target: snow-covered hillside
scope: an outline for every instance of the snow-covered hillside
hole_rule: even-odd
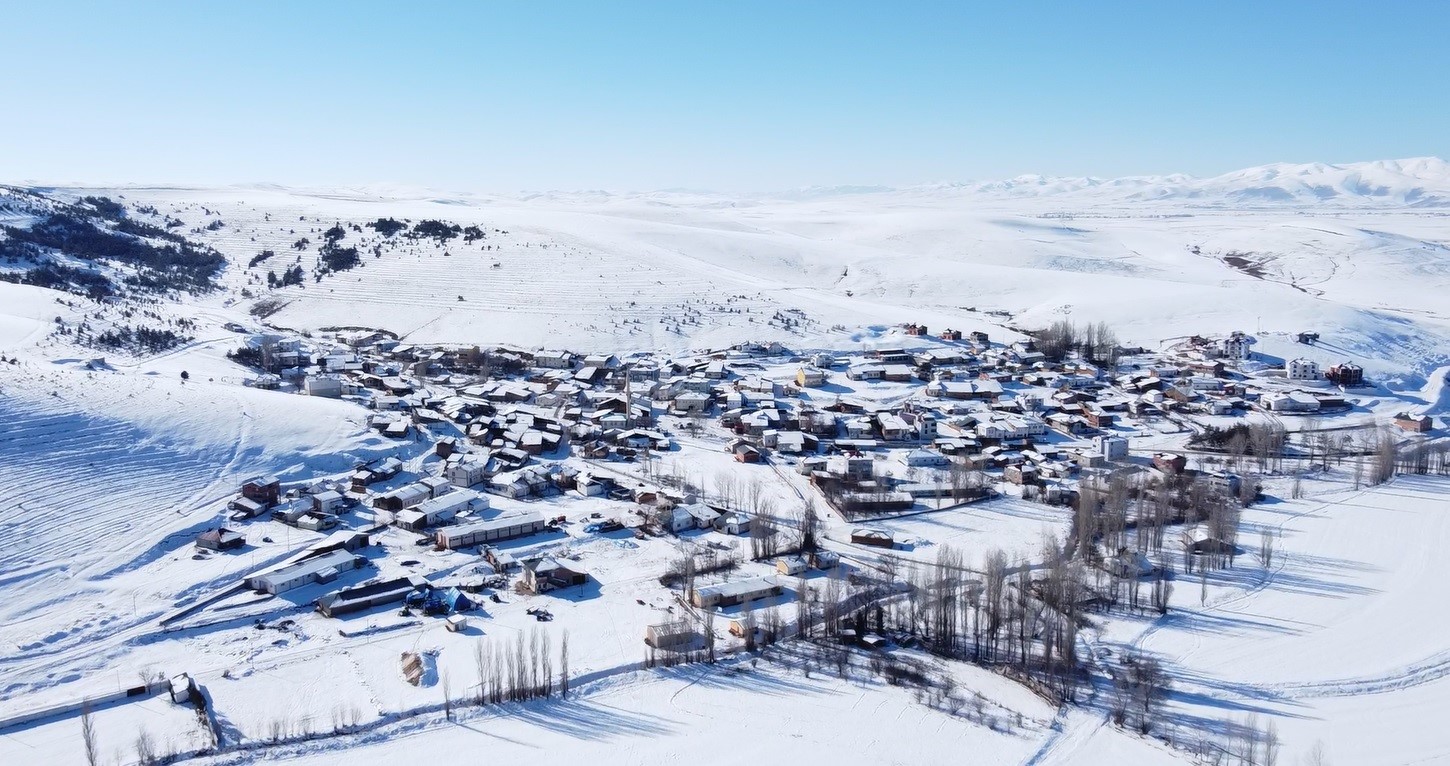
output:
[[[474,195],[391,188],[306,190],[271,187],[48,189],[56,197],[109,196],[184,224],[193,238],[229,256],[224,293],[203,300],[208,304],[272,305],[271,323],[299,330],[358,325],[388,329],[412,341],[641,350],[721,347],[744,340],[778,339],[794,347],[860,348],[888,325],[911,321],[966,330],[1041,327],[1059,318],[1112,324],[1122,341],[1151,346],[1168,337],[1241,329],[1273,336],[1312,328],[1346,357],[1363,357],[1372,369],[1418,388],[1426,372],[1444,363],[1450,328],[1442,297],[1450,284],[1450,250],[1437,201],[1450,200],[1450,165],[1428,158],[1346,165],[1264,166],[1210,179],[1017,179],[1002,183],[729,198],[701,193]],[[383,236],[366,224],[385,218],[480,227],[480,239]],[[345,235],[337,243],[361,252],[359,267],[317,276],[323,233],[338,224]],[[306,276],[299,285],[268,288],[268,271],[278,276],[295,263]]]

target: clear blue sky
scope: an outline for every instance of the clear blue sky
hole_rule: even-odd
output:
[[[1450,154],[1450,2],[1177,2],[945,3],[763,2],[147,2],[81,3],[9,0],[1,17],[0,181],[277,182],[292,184],[395,182],[459,189],[660,189],[772,190],[804,185],[892,184],[998,178],[1027,173],[1106,176],[1176,172],[1208,175],[1271,161],[1349,161]]]

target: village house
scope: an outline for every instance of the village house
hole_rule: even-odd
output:
[[[1127,438],[1101,435],[1093,438],[1092,442],[1095,451],[1107,460],[1121,460],[1127,458],[1129,450],[1129,443]]]
[[[851,542],[855,544],[886,548],[894,548],[894,539],[890,532],[872,529],[853,529],[851,533]]]
[[[696,608],[708,608],[733,606],[765,598],[781,595],[784,590],[774,577],[759,577],[694,588],[689,594],[689,600]]]
[[[761,461],[762,455],[760,451],[755,447],[742,439],[736,439],[729,443],[726,450],[731,453],[737,462],[746,463],[757,463]]]
[[[1003,477],[1006,482],[1019,485],[1035,484],[1039,478],[1039,469],[1034,465],[1024,464],[1020,465],[1008,465],[1003,470]]]
[[[1234,331],[1228,337],[1221,340],[1218,345],[1221,356],[1232,360],[1247,360],[1252,358],[1252,346],[1257,342],[1255,338],[1238,331]]]
[[[1330,367],[1326,374],[1326,378],[1337,385],[1344,387],[1358,387],[1364,385],[1364,376],[1362,367],[1349,361]]]
[[[1296,358],[1288,362],[1286,366],[1286,375],[1290,380],[1317,381],[1321,376],[1319,364],[1315,361],[1304,358]]]
[[[277,504],[280,499],[280,480],[275,476],[267,475],[247,479],[241,486],[240,490],[242,497],[259,504],[265,508]]]
[[[709,394],[695,391],[685,391],[674,398],[673,403],[675,413],[686,415],[702,414],[708,409],[711,398]]]
[[[1223,383],[1220,379],[1210,376],[1196,375],[1188,378],[1188,387],[1191,391],[1202,392],[1220,392],[1223,388]]]
[[[993,401],[1000,397],[1003,391],[1001,384],[995,381],[987,379],[970,379],[966,380],[935,380],[928,384],[925,390],[927,395],[933,397],[958,400],[970,400]]]
[[[588,580],[588,574],[573,569],[551,556],[522,561],[522,582],[525,588],[535,594],[539,594],[557,589],[584,585]]]
[[[915,376],[915,370],[910,366],[906,364],[888,364],[883,367],[881,376],[882,380],[890,382],[909,382],[913,380]]]
[[[1317,398],[1307,393],[1294,391],[1296,392],[1277,392],[1265,395],[1260,398],[1260,404],[1269,411],[1295,413],[1317,412],[1320,408],[1320,403]]]
[[[863,481],[871,479],[874,475],[874,461],[871,457],[860,456],[834,455],[828,457],[826,463],[826,471],[835,476],[850,481]]]
[[[449,461],[444,470],[443,476],[454,486],[460,488],[467,488],[472,487],[488,479],[488,468],[486,459],[480,460],[472,456],[466,456],[462,459]]]
[[[790,555],[777,558],[775,563],[777,573],[783,575],[794,576],[798,576],[806,572],[809,567],[808,562],[805,557],[798,555]]]
[[[670,531],[676,533],[687,531],[691,529],[711,529],[720,514],[702,503],[692,503],[679,505],[671,509],[668,516]]]
[[[1433,421],[1431,417],[1427,416],[1414,416],[1403,412],[1395,415],[1393,419],[1394,424],[1401,429],[1408,432],[1419,433],[1429,432],[1433,427]]]
[[[1153,456],[1153,465],[1157,468],[1165,473],[1174,474],[1182,474],[1187,468],[1187,457],[1181,454],[1167,453],[1158,453]]]
[[[796,378],[796,384],[802,387],[819,387],[825,384],[827,376],[824,370],[814,367],[803,367],[797,369]]]
[[[333,489],[311,495],[312,510],[318,513],[334,515],[340,512],[345,502],[345,498],[338,492]]]
[[[751,517],[743,513],[737,512],[727,512],[717,517],[714,522],[714,526],[717,531],[730,535],[749,534],[752,521]]]
[[[489,505],[487,498],[472,490],[460,489],[423,502],[414,507],[396,513],[394,517],[394,525],[410,531],[419,531],[451,520],[465,512],[480,512],[488,509]]]
[[[910,435],[914,435],[913,431],[900,416],[894,413],[880,413],[877,417],[877,422],[879,426],[882,438],[887,441],[899,441],[907,439]]]
[[[900,460],[904,465],[910,468],[942,468],[950,465],[950,459],[938,452],[920,448],[907,451],[901,455]]]
[[[764,435],[764,443],[769,446],[784,454],[799,454],[816,452],[819,446],[819,440],[813,435],[799,431],[767,431]]]
[[[373,507],[380,510],[397,511],[414,506],[432,497],[432,492],[429,487],[416,483],[402,486],[372,498]]]
[[[884,369],[881,365],[869,364],[865,364],[850,367],[847,372],[847,376],[850,380],[857,381],[866,381],[881,380],[884,375]]]
[[[221,528],[207,530],[196,537],[195,544],[198,549],[218,551],[234,550],[245,546],[246,538],[244,534],[221,526]]]
[[[573,369],[575,358],[573,354],[563,351],[541,351],[534,354],[533,364],[537,367],[551,369]]]

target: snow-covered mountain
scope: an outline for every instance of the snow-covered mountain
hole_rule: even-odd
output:
[[[1450,207],[1450,163],[1436,157],[1337,164],[1315,163],[1277,163],[1243,169],[1204,179],[1181,174],[1112,178],[1025,175],[1005,180],[943,184],[896,190],[917,194],[954,194],[966,197],[1007,199],[1044,198],[1078,202],[1092,201],[1101,203],[1174,202],[1215,207],[1311,206],[1316,207],[1399,207],[1432,208]],[[810,189],[790,196],[809,197],[833,193],[831,189]],[[834,193],[884,192],[882,188],[854,190],[843,188]]]

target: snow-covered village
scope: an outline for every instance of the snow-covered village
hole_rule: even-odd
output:
[[[477,230],[469,250],[516,270],[541,236],[410,216],[362,221],[287,214],[273,191],[230,212],[168,192],[11,192],[3,364],[7,598],[0,751],[22,763],[33,749],[81,755],[80,719],[119,763],[318,758],[452,725],[528,727],[579,747],[610,738],[645,739],[662,759],[698,727],[651,722],[658,711],[758,704],[758,695],[800,695],[816,704],[859,697],[918,723],[892,731],[892,747],[930,762],[944,745],[918,728],[955,726],[951,748],[969,742],[1011,762],[1053,752],[1067,736],[1133,761],[1248,762],[1287,742],[1334,740],[1302,707],[1342,705],[1361,689],[1420,688],[1447,666],[1420,639],[1433,635],[1431,553],[1405,556],[1404,541],[1438,531],[1447,470],[1445,372],[1362,343],[1358,328],[1321,324],[1269,330],[1171,325],[1173,337],[1121,339],[1112,325],[1060,317],[1033,327],[993,308],[862,326],[773,307],[769,292],[594,320],[589,346],[449,342],[481,320],[444,305],[453,327],[437,334],[364,326],[313,326],[330,312],[298,313],[314,293],[348,287],[350,275],[464,258],[463,230]],[[209,298],[149,285],[146,247],[131,262],[86,255],[94,241],[168,243],[226,260]],[[298,285],[273,279],[271,240],[321,242],[291,249]],[[1371,635],[1383,650],[1348,668],[1321,659]],[[327,256],[354,240],[373,254],[354,268],[329,267]],[[1395,636],[1380,635],[1361,615],[1399,607]],[[452,280],[463,305],[488,304],[488,290]],[[764,706],[753,725],[779,736],[779,712]],[[810,747],[853,747],[834,726]],[[752,332],[762,337],[701,348],[694,343]],[[664,327],[641,347],[632,331],[647,322]],[[634,304],[657,289],[594,298]],[[707,717],[706,730],[724,732],[737,718]]]
[[[0,765],[233,766],[587,759],[600,765],[782,763],[1062,766],[1374,766],[1449,763],[1450,653],[1439,551],[1450,545],[1450,182],[1437,7],[1240,8],[831,4],[640,7],[571,3],[438,5],[57,3],[17,9],[0,28],[12,64],[0,157]]]

